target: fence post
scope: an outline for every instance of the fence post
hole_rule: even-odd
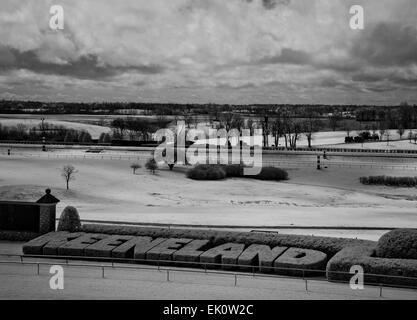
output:
[[[37,275],[40,275],[40,263],[37,263]]]
[[[307,293],[308,291],[308,281],[309,280],[305,279],[305,289]]]
[[[169,269],[165,270],[167,271],[167,282],[171,281],[170,280],[169,275]]]
[[[105,278],[105,275],[104,266],[102,266],[102,278]]]
[[[237,276],[235,273],[234,278],[234,286],[237,286]]]
[[[382,284],[380,284],[379,297],[382,297]]]

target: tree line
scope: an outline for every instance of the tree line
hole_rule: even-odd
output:
[[[41,141],[44,139],[49,142],[63,142],[72,143],[74,142],[91,143],[92,139],[91,135],[88,131],[82,130],[77,130],[51,124],[45,122],[37,126],[28,127],[28,126],[22,123],[14,126],[4,126],[0,124],[0,140],[30,141]]]

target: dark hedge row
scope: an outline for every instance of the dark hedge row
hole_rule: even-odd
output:
[[[387,258],[410,259],[417,259],[417,229],[397,229],[389,232],[383,235],[379,240],[376,249],[376,254],[378,257]]]
[[[360,177],[360,181],[362,184],[369,185],[384,185],[388,186],[409,187],[416,187],[417,185],[417,177],[399,177],[389,176],[381,175],[383,176],[378,176]]]
[[[30,232],[12,231],[0,230],[0,240],[15,241],[28,241],[33,239],[39,236],[40,234],[38,233]]]
[[[225,243],[233,242],[234,243],[243,243],[247,245],[254,244],[265,244],[271,247],[279,246],[294,247],[322,251],[331,257],[344,248],[348,246],[375,245],[376,243],[372,241],[364,240],[341,238],[322,237],[310,236],[267,233],[245,232],[222,231],[185,229],[151,228],[145,227],[92,224],[83,224],[81,231],[92,233],[97,233],[123,235],[148,236],[155,238],[161,237],[166,238],[181,238],[202,239],[209,240],[212,246],[216,246]]]
[[[187,177],[191,179],[198,180],[220,180],[229,177],[249,178],[261,180],[271,180],[275,181],[288,180],[288,173],[284,170],[279,168],[271,167],[262,167],[260,173],[255,175],[244,175],[244,167],[241,165],[210,165],[198,165],[191,169],[187,173]]]
[[[380,258],[374,257],[375,253],[375,246],[355,246],[349,247],[342,250],[329,260],[326,271],[328,281],[350,281],[352,274],[348,273],[353,265],[360,265],[364,270],[364,282],[368,284],[380,284],[417,287],[417,261],[409,259],[400,259]]]
[[[225,170],[221,167],[216,165],[198,165],[193,168],[189,170],[188,170],[187,174],[186,174],[188,178],[195,180],[220,180],[226,178],[226,174]]]

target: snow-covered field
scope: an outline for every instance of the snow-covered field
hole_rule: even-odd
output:
[[[362,175],[394,174],[388,170],[367,167],[359,168],[330,168],[319,171],[314,168],[297,168],[289,169],[290,180],[285,182],[272,182],[247,179],[230,179],[222,181],[196,181],[185,178],[185,168],[176,167],[172,172],[165,168],[153,175],[140,168],[135,176],[130,168],[131,161],[115,160],[72,159],[70,160],[14,157],[0,155],[0,199],[35,201],[44,194],[44,188],[51,187],[54,195],[61,199],[58,208],[58,213],[67,205],[72,205],[78,208],[83,219],[112,220],[138,222],[207,225],[236,225],[254,227],[288,225],[315,226],[396,227],[417,227],[417,217],[416,210],[417,202],[416,189],[380,187],[361,185],[358,180]],[[75,181],[71,182],[71,190],[66,191],[64,182],[60,175],[60,168],[67,163],[73,164],[78,171]],[[394,175],[417,175],[415,170],[406,171],[396,169]]]

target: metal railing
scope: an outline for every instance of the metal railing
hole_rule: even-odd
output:
[[[86,154],[51,153],[43,153],[13,152],[11,156],[15,157],[49,159],[81,160],[85,159],[102,160],[121,160],[130,161],[134,160],[145,161],[149,158],[151,152],[142,153],[123,154],[113,154],[109,153],[105,154],[96,154],[92,153]],[[371,168],[397,170],[406,170],[417,171],[417,163],[401,164],[374,162],[357,162],[333,161],[329,160],[323,163],[323,166],[331,168]],[[263,166],[270,166],[303,167],[316,167],[316,160],[301,160],[263,159]],[[0,152],[0,155],[7,155],[7,152]]]
[[[264,152],[302,152],[321,153],[325,151],[327,152],[346,153],[362,153],[385,154],[398,154],[417,155],[417,149],[378,149],[354,148],[344,147],[342,143],[340,147],[328,147],[322,146],[309,148],[305,146],[300,146],[296,148],[276,147],[264,147],[262,148]],[[114,147],[137,148],[147,150],[152,149],[155,147],[143,146],[135,146],[113,145],[110,143],[86,143],[78,142],[80,143],[64,142],[54,142],[30,141],[8,140],[0,140],[0,144],[7,145],[7,144],[40,146],[45,145],[49,146],[84,147],[99,147],[110,148]],[[390,141],[395,143],[396,140]]]
[[[101,278],[106,278],[106,269],[135,270],[147,270],[161,272],[166,272],[166,282],[172,281],[171,274],[177,272],[181,272],[199,274],[226,275],[232,277],[234,286],[238,286],[238,281],[241,277],[245,277],[265,279],[290,279],[304,282],[305,291],[309,292],[309,283],[313,282],[320,282],[328,284],[347,284],[349,281],[333,280],[327,280],[326,275],[326,270],[320,270],[300,268],[292,268],[229,264],[222,264],[218,263],[163,260],[133,259],[106,257],[69,256],[53,255],[30,255],[8,254],[0,254],[0,258],[19,258],[16,260],[0,260],[0,265],[8,264],[31,265],[36,266],[36,274],[40,276],[40,266],[50,266],[60,264],[55,261],[28,261],[28,259],[53,259],[58,260],[67,267],[76,267],[95,268],[100,270]],[[379,297],[383,297],[383,289],[386,288],[412,291],[417,296],[417,286],[399,285],[395,285],[379,282],[372,282],[366,281],[366,277],[381,277],[394,279],[411,280],[417,284],[417,278],[413,277],[409,277],[380,274],[364,273],[365,284],[379,289]],[[346,276],[350,278],[353,274],[341,271],[329,271],[329,273]],[[101,262],[101,264],[83,263],[77,261],[84,261]],[[262,268],[262,273],[257,269]],[[246,271],[236,271],[242,269]],[[174,265],[172,268],[168,265]]]

